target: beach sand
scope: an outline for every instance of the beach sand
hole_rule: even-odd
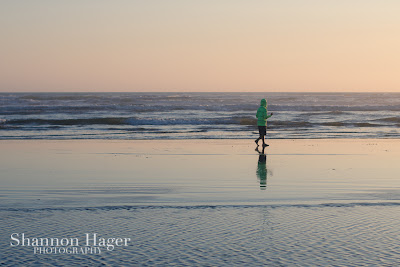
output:
[[[342,265],[353,266],[361,264],[382,265],[395,265],[400,263],[400,228],[398,224],[400,217],[400,141],[392,139],[367,140],[361,139],[303,140],[270,140],[264,154],[257,152],[254,140],[88,140],[48,141],[28,140],[0,141],[0,212],[1,264],[10,266],[48,263],[61,266],[74,264],[89,265],[187,265],[194,266],[217,265],[269,265],[280,266],[294,265],[311,266]],[[87,232],[114,238],[132,238],[129,246],[118,247],[111,251],[103,249],[101,254],[33,254],[33,247],[10,246],[10,235],[14,233],[23,233],[31,237],[83,238]]]

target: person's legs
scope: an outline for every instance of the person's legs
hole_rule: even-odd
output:
[[[266,127],[264,127],[262,137],[263,147],[265,147],[269,145],[265,143],[266,129]]]
[[[266,144],[265,143],[266,127],[264,126],[258,126],[259,130],[259,136],[255,141],[255,142],[257,145],[258,147],[258,143],[261,139],[263,143],[263,146],[269,146]]]
[[[259,137],[255,140],[255,142],[257,145],[258,146],[259,139],[260,141],[262,138],[262,130],[260,126],[258,126],[259,133]]]

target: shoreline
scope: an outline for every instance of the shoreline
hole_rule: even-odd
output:
[[[86,138],[69,139],[65,138],[61,139],[57,139],[51,138],[52,139],[36,138],[31,138],[19,139],[15,138],[11,139],[0,139],[0,142],[11,141],[122,141],[120,142],[127,141],[147,141],[151,142],[158,141],[185,141],[183,140],[191,141],[202,140],[206,141],[208,140],[212,141],[221,140],[254,140],[258,137],[255,133],[253,138],[174,138],[162,138],[156,139],[158,138],[150,139],[152,138],[134,139],[114,139],[112,138],[108,139]],[[381,137],[381,138],[360,137],[356,138],[352,137],[347,138],[337,137],[339,138],[331,137],[328,138],[324,137],[319,138],[269,138],[265,140],[284,140],[288,141],[299,140],[333,140],[331,141],[338,140],[400,140],[400,136],[399,138],[386,137],[388,138]]]

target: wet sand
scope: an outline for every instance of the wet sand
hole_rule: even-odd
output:
[[[0,141],[0,220],[1,254],[6,256],[0,262],[5,265],[41,264],[45,261],[55,265],[114,265],[118,264],[155,265],[266,265],[319,265],[396,264],[400,258],[398,248],[400,230],[395,222],[400,219],[400,163],[400,141],[396,140],[335,139],[331,140],[268,140],[270,146],[257,152],[253,140],[194,140],[132,141],[82,140],[60,141]],[[49,237],[80,237],[89,232],[112,237],[130,237],[132,241],[129,246],[110,251],[105,251],[100,255],[34,255],[31,247],[9,247],[11,233],[25,233],[30,236]]]
[[[259,152],[255,151],[256,146],[252,140],[108,141],[88,140],[76,141],[0,141],[1,196],[3,205],[11,204],[29,207],[67,205],[71,206],[114,205],[156,205],[241,204],[324,203],[356,201],[388,201],[400,199],[399,159],[400,151],[400,142],[396,140],[268,140],[270,146],[266,148],[263,156],[261,146]]]

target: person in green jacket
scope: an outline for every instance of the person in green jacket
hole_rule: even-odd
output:
[[[266,129],[267,123],[267,119],[271,117],[273,114],[272,112],[271,115],[267,115],[267,103],[266,99],[262,99],[260,105],[260,106],[257,111],[256,118],[257,116],[257,123],[259,131],[259,136],[255,141],[258,147],[258,143],[261,139],[263,143],[263,147],[268,146],[265,142]]]

